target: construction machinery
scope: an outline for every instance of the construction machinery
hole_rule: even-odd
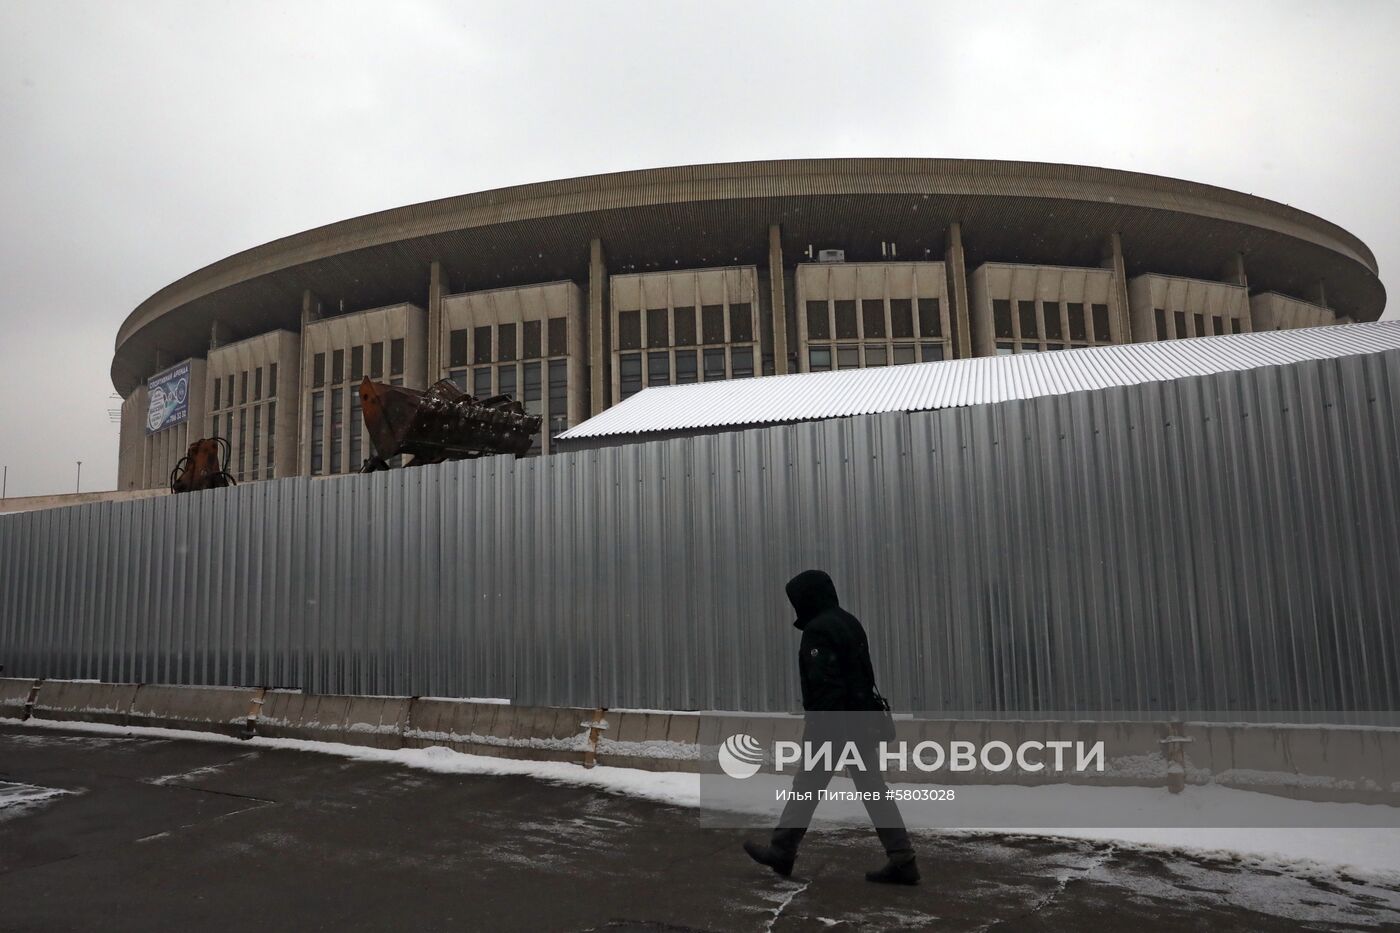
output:
[[[450,380],[442,379],[423,391],[371,381],[366,375],[360,383],[359,392],[364,421],[375,452],[365,460],[360,472],[367,473],[389,468],[389,460],[400,455],[412,456],[411,466],[510,453],[518,458],[527,454],[542,425],[542,416],[527,414],[521,403],[504,394],[481,399],[463,392]]]
[[[170,487],[172,494],[235,486],[236,482],[227,469],[230,456],[230,445],[224,438],[210,437],[198,439],[190,445],[185,456],[180,459],[172,470],[170,476]]]

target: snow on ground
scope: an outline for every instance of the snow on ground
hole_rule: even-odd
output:
[[[65,790],[18,783],[0,782],[0,822],[31,811],[56,798],[71,793]]]
[[[955,829],[958,834],[1034,835],[1108,841],[1142,847],[1178,850],[1309,872],[1347,872],[1394,882],[1400,879],[1400,829],[1367,828],[1367,815],[1376,813],[1375,806],[1301,801],[1216,786],[1192,787],[1179,796],[1158,788],[1057,786],[1051,787],[982,786],[959,799],[977,809],[958,811],[961,824],[976,825],[978,812],[986,815],[986,825],[1006,826],[1018,814],[1026,814],[1025,829]],[[245,740],[210,733],[160,728],[29,720],[15,725],[35,729],[203,741],[327,754],[451,774],[524,776],[596,789],[679,806],[702,807],[700,775],[599,766],[588,770],[574,763],[529,761],[465,754],[440,746],[418,749],[382,749],[314,741],[257,737]],[[1034,828],[1033,810],[1043,814],[1047,791],[1059,796],[1068,807],[1092,805],[1110,795],[1142,816],[1145,826],[1122,828]],[[818,820],[829,825],[865,825],[866,817],[861,804],[826,801],[818,811]],[[1280,828],[1229,828],[1243,808],[1247,806],[1256,825],[1272,814]],[[766,822],[771,807],[752,810],[757,822]],[[777,787],[788,783],[783,777],[759,775]],[[772,800],[771,794],[758,793],[747,798]],[[1361,828],[1332,828],[1341,823]],[[0,814],[6,799],[0,795]]]

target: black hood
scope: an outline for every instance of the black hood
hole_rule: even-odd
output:
[[[798,617],[793,624],[802,629],[808,621],[824,610],[839,607],[839,600],[833,583],[828,574],[820,570],[807,570],[792,578],[786,585],[786,593]]]

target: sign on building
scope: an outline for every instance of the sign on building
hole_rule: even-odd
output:
[[[188,401],[190,381],[190,361],[186,361],[148,379],[149,403],[146,428],[149,435],[185,421],[188,416]]]

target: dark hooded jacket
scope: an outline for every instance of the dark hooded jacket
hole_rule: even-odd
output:
[[[866,634],[860,622],[840,607],[834,584],[826,572],[808,569],[787,582],[786,593],[798,616],[794,624],[803,633],[799,653],[799,670],[804,709],[809,712],[828,711],[871,711],[885,708],[878,697]]]

